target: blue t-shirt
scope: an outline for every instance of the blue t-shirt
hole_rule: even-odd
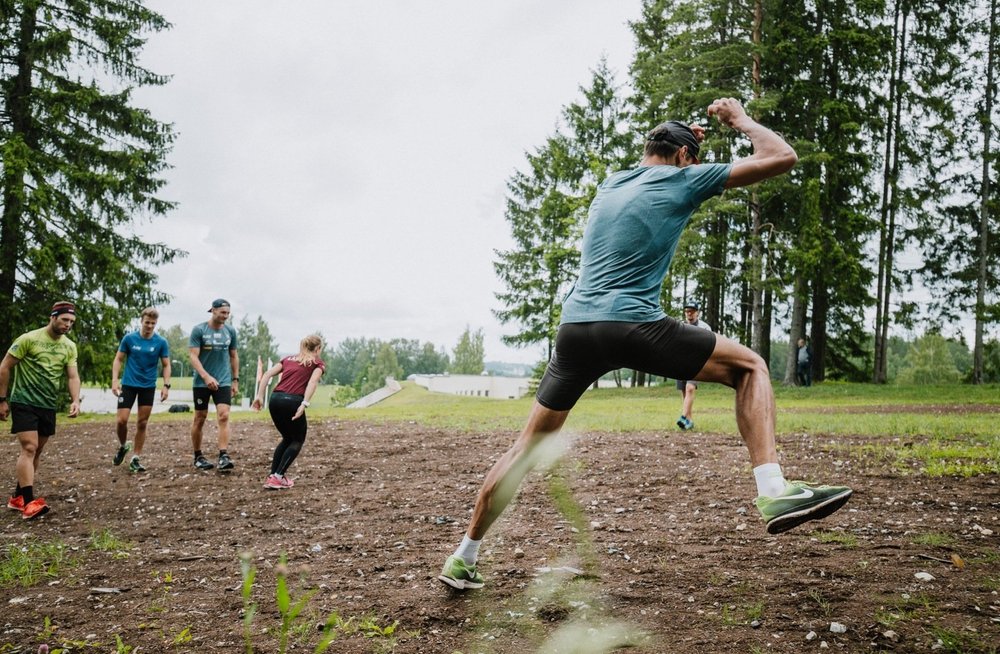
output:
[[[159,363],[162,358],[169,358],[169,345],[165,338],[155,333],[148,339],[144,339],[139,332],[133,332],[126,335],[121,341],[118,351],[127,354],[122,381],[123,385],[141,388],[155,388]]]
[[[721,194],[731,171],[730,164],[707,164],[682,167],[657,165],[622,171],[609,176],[599,187],[591,206],[582,246],[580,275],[563,303],[561,323],[574,323],[604,321],[631,322],[651,322],[666,317],[659,304],[660,288],[681,235],[695,209],[708,198]]]
[[[220,387],[232,386],[232,368],[230,363],[229,350],[237,350],[237,330],[228,324],[224,324],[219,330],[210,328],[208,323],[204,322],[194,327],[189,338],[189,348],[199,348],[199,359],[208,374],[216,379]],[[206,387],[205,383],[196,370],[193,374],[193,387]]]

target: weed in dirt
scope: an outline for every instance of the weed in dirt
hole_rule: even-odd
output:
[[[152,601],[147,610],[153,613],[160,613],[166,610],[169,599],[173,577],[171,571],[153,571],[151,575],[156,583],[160,584],[160,589],[158,597]]]
[[[891,597],[886,599],[885,604],[875,612],[875,619],[877,623],[886,627],[892,627],[898,623],[933,616],[936,612],[933,601],[930,597],[922,594],[912,596],[905,594],[900,597]]]
[[[911,538],[911,542],[916,545],[921,545],[935,547],[949,547],[955,544],[955,539],[952,535],[938,532],[926,532],[928,533],[916,534]]]
[[[116,645],[115,654],[132,654],[136,648],[128,645],[124,643],[120,636],[116,634],[115,637],[116,641]]]
[[[111,554],[114,559],[125,559],[129,557],[130,553],[134,546],[134,543],[118,538],[110,530],[106,528],[100,531],[92,531],[90,537],[90,548],[97,551],[107,552]]]
[[[858,544],[857,537],[853,534],[841,531],[833,531],[819,530],[812,532],[811,537],[815,538],[821,543],[833,543],[841,545],[847,548],[855,548]]]
[[[995,576],[991,577],[985,577],[980,580],[980,587],[982,590],[987,592],[1000,591],[1000,577]]]
[[[818,590],[810,590],[808,596],[818,607],[821,613],[825,617],[829,617],[832,613],[831,609],[832,609],[830,601],[825,598]]]
[[[11,585],[30,586],[45,578],[56,578],[68,569],[77,564],[76,558],[71,556],[66,545],[60,541],[45,543],[37,541],[31,541],[23,545],[8,544],[4,557],[0,562],[0,587]]]
[[[171,646],[175,647],[189,643],[193,640],[193,637],[190,626],[183,629],[179,632],[169,641]]]
[[[942,627],[931,626],[928,633],[937,641],[932,648],[947,654],[966,654],[970,652],[982,652],[986,654],[997,654],[997,646],[989,646],[973,633],[955,630]]]

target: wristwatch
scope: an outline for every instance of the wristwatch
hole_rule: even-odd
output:
[[[310,403],[308,401],[304,400],[301,403],[301,405],[308,408],[310,405]]]
[[[239,378],[237,377],[233,377],[232,381],[234,382],[238,382],[239,380]]]
[[[8,397],[6,396],[0,396],[0,403],[8,402]]]
[[[169,389],[171,388],[171,384],[167,383],[164,383],[163,385],[165,389]]]

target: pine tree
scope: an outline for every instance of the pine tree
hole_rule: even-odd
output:
[[[163,302],[166,296],[154,289],[156,265],[171,261],[181,252],[161,244],[143,242],[131,229],[137,216],[163,216],[173,205],[155,196],[165,182],[158,176],[167,166],[165,158],[174,137],[171,127],[131,104],[134,87],[163,84],[168,80],[141,67],[137,58],[146,34],[170,27],[162,17],[132,0],[93,0],[84,3],[67,0],[7,0],[0,5],[0,153],[2,159],[0,235],[0,348],[5,349],[18,332],[41,323],[54,299],[75,300],[80,311],[74,335],[80,346],[80,371],[84,380],[106,376],[118,337],[142,307]]]

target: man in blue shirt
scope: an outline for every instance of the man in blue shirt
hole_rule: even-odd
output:
[[[129,470],[136,473],[147,470],[140,461],[153,404],[157,379],[158,364],[162,364],[163,386],[160,395],[161,402],[165,402],[169,394],[171,375],[169,344],[163,337],[155,333],[159,315],[155,308],[149,307],[141,312],[140,331],[127,334],[121,342],[112,365],[112,392],[118,399],[116,430],[120,446],[113,458],[113,465],[119,466],[133,445],[127,441],[129,416],[134,403],[138,401],[137,425],[134,441],[134,453],[130,461]],[[124,361],[124,375],[119,383],[119,376]]]
[[[193,371],[193,395],[195,406],[191,435],[194,452],[194,466],[201,470],[210,470],[216,466],[206,459],[201,451],[203,427],[207,419],[209,399],[215,403],[219,430],[218,441],[219,450],[218,471],[225,472],[233,470],[234,464],[227,451],[229,436],[229,416],[232,397],[238,393],[238,376],[239,364],[236,329],[226,323],[230,316],[231,309],[229,301],[220,298],[213,301],[210,311],[212,315],[210,319],[194,327],[189,338],[189,355]]]
[[[788,172],[798,159],[793,149],[779,136],[751,119],[737,100],[722,97],[708,106],[708,115],[750,138],[754,154],[734,164],[700,164],[698,156],[704,128],[673,121],[659,125],[647,135],[643,159],[637,168],[612,174],[601,184],[591,205],[582,245],[579,278],[565,300],[555,348],[536,395],[534,407],[518,439],[490,470],[480,491],[467,533],[456,551],[447,560],[438,579],[456,589],[481,588],[484,582],[475,565],[482,537],[509,502],[520,482],[538,460],[538,446],[561,428],[574,404],[588,387],[602,375],[617,368],[631,368],[666,377],[723,383],[736,389],[736,421],[750,454],[758,493],[756,503],[770,533],[779,533],[807,521],[825,517],[844,505],[852,493],[848,487],[808,486],[800,482],[786,483],[778,463],[775,441],[775,406],[767,366],[757,354],[738,343],[666,316],[659,304],[660,288],[681,234],[699,204],[729,188],[746,186]]]

